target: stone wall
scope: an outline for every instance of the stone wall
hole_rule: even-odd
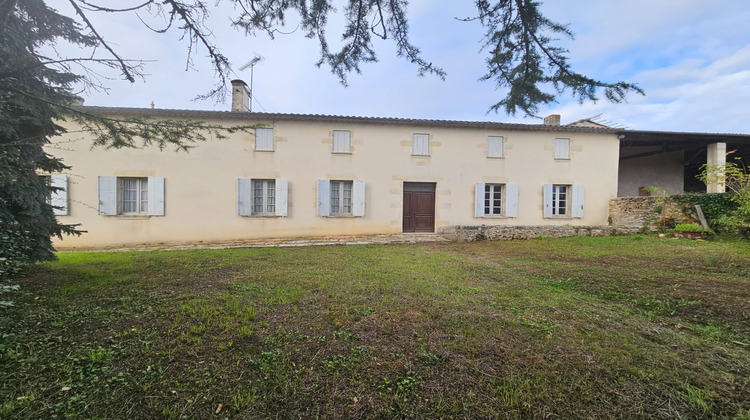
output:
[[[462,242],[487,239],[490,240],[510,240],[529,239],[543,237],[549,237],[554,238],[574,236],[611,236],[617,234],[630,234],[637,233],[641,227],[586,226],[493,226],[481,225],[479,226],[455,226],[442,230],[440,233],[457,241]]]
[[[661,214],[656,212],[656,210],[660,204],[660,197],[619,197],[611,200],[609,206],[610,225],[617,228],[626,227],[636,227],[641,228],[648,225],[653,228],[660,226],[660,218]],[[695,221],[685,215],[679,205],[667,198],[665,215],[668,219],[668,224],[685,223],[693,223]]]

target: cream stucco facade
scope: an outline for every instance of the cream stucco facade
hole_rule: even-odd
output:
[[[613,130],[596,128],[439,121],[212,112],[183,113],[161,110],[109,110],[108,113],[145,114],[166,118],[192,118],[225,125],[262,123],[273,130],[273,151],[255,151],[255,136],[247,133],[232,134],[228,139],[207,141],[184,153],[154,148],[113,150],[92,147],[91,140],[69,125],[69,133],[54,139],[50,151],[73,168],[63,173],[67,178],[67,210],[59,218],[62,223],[80,223],[87,233],[79,237],[67,237],[54,245],[61,249],[129,244],[215,241],[337,235],[386,234],[403,232],[404,182],[435,183],[434,228],[436,232],[458,225],[607,225],[609,200],[617,196],[619,141]],[[163,215],[134,214],[102,215],[101,177],[163,177]],[[285,179],[288,183],[286,216],[239,216],[238,178],[248,179]],[[319,217],[318,180],[325,180],[365,181],[363,217]],[[517,184],[517,217],[476,217],[476,183]],[[582,214],[545,217],[545,188],[547,184],[582,187]],[[334,129],[350,132],[350,153],[332,153]],[[429,134],[429,155],[413,155],[413,134]],[[502,137],[503,157],[487,157],[489,136]],[[569,139],[569,159],[555,159],[555,138]]]

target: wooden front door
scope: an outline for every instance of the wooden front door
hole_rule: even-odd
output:
[[[418,183],[404,182],[403,205],[403,232],[434,232],[435,216],[435,183]]]

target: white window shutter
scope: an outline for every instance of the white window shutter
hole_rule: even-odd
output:
[[[503,145],[504,138],[499,136],[489,136],[488,139],[488,157],[503,157],[504,154]]]
[[[326,217],[330,216],[330,180],[318,180],[317,189],[317,215],[320,216]]]
[[[575,218],[583,218],[584,214],[584,185],[580,184],[573,184],[572,187],[571,210],[571,216]]]
[[[519,189],[518,184],[514,183],[509,183],[505,185],[505,202],[506,206],[505,211],[505,216],[509,218],[514,218],[518,217],[519,197]]]
[[[570,139],[565,139],[559,138],[561,139],[555,139],[555,159],[570,159]]]
[[[350,131],[333,130],[333,146],[332,151],[335,153],[349,153],[351,149],[350,150],[350,146],[351,140]]]
[[[275,216],[286,217],[288,214],[288,179],[275,179]]]
[[[237,196],[238,202],[237,206],[238,210],[238,215],[243,216],[250,216],[252,213],[252,197],[251,179],[247,178],[238,178],[237,183]]]
[[[256,128],[255,131],[255,150],[262,151],[274,151],[273,136],[273,128]]]
[[[429,134],[413,134],[413,144],[412,155],[429,155]]]
[[[365,215],[365,181],[361,180],[354,180],[352,187],[352,215],[361,217]]]
[[[549,218],[553,216],[553,211],[552,207],[553,203],[552,197],[553,193],[553,184],[544,184],[544,217]]]
[[[68,215],[68,180],[66,175],[52,175],[50,181],[50,185],[58,189],[51,193],[51,200],[50,204],[54,207],[53,211],[55,215]]]
[[[486,183],[477,183],[475,187],[475,218],[481,218],[485,216],[484,211],[484,206],[485,188]]]
[[[165,212],[164,191],[164,177],[148,177],[148,214],[154,216],[164,216]]]
[[[98,213],[101,215],[117,215],[117,177],[103,176],[98,176]]]

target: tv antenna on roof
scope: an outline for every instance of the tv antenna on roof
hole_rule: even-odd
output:
[[[254,58],[239,68],[239,71],[243,71],[250,67],[251,71],[250,90],[249,94],[250,98],[249,103],[249,112],[252,112],[253,92],[253,78],[254,66],[259,62],[263,60],[263,57],[259,55],[255,55]]]

